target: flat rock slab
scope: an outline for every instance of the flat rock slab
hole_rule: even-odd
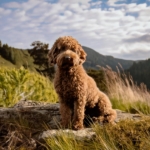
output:
[[[71,138],[75,137],[76,140],[82,140],[84,139],[89,140],[95,137],[95,133],[92,128],[86,128],[81,130],[75,131],[70,129],[60,130],[62,129],[58,130],[51,130],[43,131],[43,132],[39,134],[38,139],[39,140],[45,139],[48,138],[55,138],[57,136],[64,136],[64,135]]]
[[[125,112],[121,110],[117,110],[116,108],[117,116],[117,117],[115,121],[118,122],[121,120],[129,119],[134,120],[140,120],[142,116],[143,115],[137,114],[133,114]]]
[[[33,138],[38,140],[42,140],[46,138],[49,138],[57,136],[64,134],[68,136],[72,136],[79,140],[82,139],[84,139],[89,140],[95,136],[95,133],[92,128],[87,128],[80,130],[76,131],[69,129],[62,130],[59,125],[60,123],[59,103],[51,104],[53,103],[42,103],[36,102],[29,100],[21,100],[21,101],[12,107],[10,108],[5,108],[1,107],[0,110],[0,121],[1,123],[6,121],[22,119],[20,120],[26,120],[31,127],[37,129],[42,129],[39,133],[34,136]],[[141,115],[137,114],[131,114],[120,110],[116,110],[117,112],[117,117],[115,121],[116,123],[120,121],[121,120],[128,119],[135,120],[139,120],[143,117]],[[42,131],[46,129],[45,128],[43,129],[43,128],[43,124],[48,125],[48,129],[50,129],[46,131]]]
[[[44,125],[42,124],[44,123],[48,125],[50,129],[56,129],[60,128],[59,124],[60,122],[59,103],[51,104],[53,103],[42,103],[36,102],[29,100],[21,100],[21,101],[17,103],[14,107],[9,108],[5,108],[1,107],[0,110],[0,121],[12,120],[21,119],[27,120],[32,126],[36,128],[39,128]],[[141,116],[138,114],[132,114],[124,112],[120,110],[116,110],[117,112],[117,117],[115,121],[117,122],[124,119],[128,119],[137,120],[141,119]]]

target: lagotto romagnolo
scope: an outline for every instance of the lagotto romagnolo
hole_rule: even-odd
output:
[[[83,128],[84,126],[83,121],[85,116],[85,112],[88,108],[90,110],[89,115],[91,114],[93,120],[97,120],[101,122],[104,122],[113,123],[117,115],[116,116],[116,111],[112,109],[112,106],[110,101],[108,97],[104,93],[100,91],[96,85],[95,81],[89,76],[87,74],[82,65],[85,61],[86,59],[86,55],[87,55],[80,44],[79,44],[77,40],[70,36],[65,36],[57,39],[48,54],[50,64],[57,64],[56,74],[55,75],[54,82],[54,86],[57,93],[59,97],[60,107],[61,121],[62,125],[64,128],[68,128],[70,123],[72,124],[73,129],[78,130]]]

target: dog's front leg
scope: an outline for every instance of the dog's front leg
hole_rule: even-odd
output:
[[[63,103],[60,103],[60,108],[61,120],[61,124],[63,128],[69,128],[71,123],[71,118],[72,112],[70,108],[67,104]]]
[[[76,101],[74,103],[74,108],[73,123],[73,129],[78,130],[83,128],[84,126],[83,125],[84,115],[85,107],[85,103],[84,99]]]

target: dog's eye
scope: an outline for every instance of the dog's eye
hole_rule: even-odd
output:
[[[65,49],[60,49],[59,52],[63,52],[64,50]]]
[[[79,51],[75,51],[76,54],[79,54]]]
[[[78,52],[74,49],[70,49],[74,52],[76,53]]]

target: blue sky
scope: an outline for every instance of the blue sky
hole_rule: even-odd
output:
[[[51,46],[58,37],[68,35],[72,36],[78,40],[82,45],[87,46],[94,49],[100,53],[104,55],[111,55],[120,58],[137,60],[150,58],[150,0],[0,0],[0,39],[3,43],[7,43],[12,46],[23,49],[27,48],[31,48],[31,43],[38,40],[47,43]]]

